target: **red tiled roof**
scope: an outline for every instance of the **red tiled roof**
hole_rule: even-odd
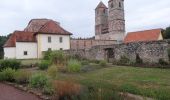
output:
[[[41,27],[37,33],[45,33],[46,34],[51,33],[56,34],[67,35],[71,35],[73,34],[69,32],[64,29],[58,24],[55,22],[51,20],[52,21],[49,21],[44,25]]]
[[[15,31],[9,38],[5,44],[4,43],[4,47],[15,47],[16,46],[16,42],[36,42],[36,39],[33,32],[29,32],[19,31]]]
[[[154,30],[149,30],[134,32],[129,32],[125,38],[124,41],[124,43],[136,42],[143,41],[151,41],[158,40],[159,37],[161,33],[161,29],[152,29]]]
[[[96,8],[96,9],[101,8],[107,8],[103,2],[101,1]]]

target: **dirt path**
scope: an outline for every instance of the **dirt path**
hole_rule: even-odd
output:
[[[24,92],[15,88],[5,84],[1,83],[0,84],[0,100],[42,100],[33,95],[29,93]]]

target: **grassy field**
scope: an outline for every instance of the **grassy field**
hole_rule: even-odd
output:
[[[160,100],[170,100],[170,69],[165,69],[145,68],[129,67],[125,67],[119,66],[121,67],[111,67],[99,69],[92,71],[84,73],[77,73],[73,74],[65,73],[59,73],[58,75],[58,79],[61,80],[73,81],[89,87],[102,88],[106,89],[110,89],[114,90],[118,92],[127,92],[153,98]]]

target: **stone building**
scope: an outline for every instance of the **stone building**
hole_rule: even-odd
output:
[[[108,4],[108,8],[102,3],[104,2],[100,2],[98,6],[96,7],[95,12],[95,39],[100,40],[110,40],[123,41],[125,34],[125,25],[124,8],[124,0],[109,0]]]

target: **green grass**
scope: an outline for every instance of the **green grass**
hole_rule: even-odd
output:
[[[70,74],[59,73],[58,75],[58,79],[61,80],[68,80],[75,81],[86,86],[96,87],[100,88],[109,89],[113,89],[119,92],[127,92],[140,95],[149,97],[154,98],[160,100],[170,100],[170,69],[163,69],[149,68],[145,68],[127,67],[111,67],[107,68],[104,68],[89,72],[86,73]]]

